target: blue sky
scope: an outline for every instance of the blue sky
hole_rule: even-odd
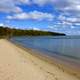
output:
[[[12,28],[30,29],[40,30],[44,30],[56,32],[60,32],[65,33],[69,35],[80,35],[80,0],[4,0],[0,1],[0,26],[8,26]]]

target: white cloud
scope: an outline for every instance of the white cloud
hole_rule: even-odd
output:
[[[22,9],[17,5],[21,5],[24,4],[29,5],[30,4],[30,0],[1,0],[0,3],[0,12],[5,12],[10,13],[11,12],[18,13],[22,12]]]
[[[0,26],[4,27],[8,27],[9,25],[2,23],[0,23]]]
[[[61,16],[64,12],[64,15],[67,15],[68,17],[67,19],[66,17],[67,21],[73,22],[77,22],[78,21],[79,23],[80,19],[80,0],[32,0],[33,2],[34,3],[40,6],[44,6],[46,4],[50,4],[54,5],[54,6],[57,10],[61,10],[63,13],[61,13]],[[75,16],[70,18],[69,19],[69,16]]]
[[[31,28],[34,30],[41,30],[39,28],[35,27]]]
[[[49,20],[50,21],[54,19],[52,18],[54,18],[52,14],[48,13],[39,12],[37,11],[32,11],[34,12],[30,12],[29,15],[30,15],[32,19],[39,20]]]
[[[26,29],[31,30],[42,30],[40,28],[36,27],[29,27]]]
[[[9,12],[21,12],[22,11],[20,7],[16,5],[19,4],[27,4],[25,5],[33,4],[37,4],[39,6],[44,6],[46,4],[50,4],[54,5],[55,8],[59,10],[62,10],[64,12],[68,12],[68,13],[74,12],[74,15],[75,14],[79,14],[80,12],[80,0],[4,0],[0,1],[0,11]],[[73,14],[73,13],[72,13],[72,14]]]
[[[48,30],[57,31],[61,29],[62,29],[60,25],[54,24],[55,25],[50,25],[46,28],[48,28]]]
[[[70,17],[69,19],[69,17],[65,19],[70,22],[75,22],[79,21],[79,19],[75,17]]]
[[[8,11],[6,10],[11,11],[11,7],[12,8],[14,12],[16,9],[17,6],[18,8],[17,4],[27,4],[25,5],[32,4],[36,4],[40,6],[42,5],[43,6],[46,4],[51,4],[55,6],[55,8],[56,8],[63,11],[69,11],[78,12],[76,11],[80,12],[80,0],[4,0],[0,1],[0,11],[6,11],[4,10]]]
[[[0,1],[0,12],[21,12],[22,10],[20,7],[16,6],[15,0],[4,0]]]
[[[19,4],[19,1],[24,4],[30,4],[32,2],[29,0],[17,0]]]
[[[0,23],[0,26],[4,26],[4,24],[2,23]]]
[[[9,12],[7,13],[12,12],[17,13],[11,16],[10,15],[6,17],[9,19],[22,19],[20,20],[24,19],[28,19],[41,20],[45,20],[52,21],[54,17],[53,15],[49,13],[45,13],[36,11],[34,11],[27,13],[23,12],[23,10],[18,6],[16,5],[22,5],[23,4],[27,5],[31,5],[35,4],[39,6],[44,6],[45,4],[49,4],[54,6],[56,10],[59,10],[63,12],[64,13],[61,13],[59,17],[57,17],[59,21],[62,21],[62,23],[56,23],[64,26],[67,25],[65,24],[72,26],[72,24],[74,24],[78,23],[79,25],[80,21],[80,0],[1,0],[0,3],[0,12]]]
[[[80,26],[80,23],[76,23],[75,25]]]
[[[53,26],[48,26],[49,29],[53,29],[55,27]]]
[[[30,16],[26,13],[19,13],[12,16],[7,16],[7,19],[19,19],[20,20],[25,19],[29,19]]]
[[[75,27],[76,26],[71,26],[71,29],[74,29]]]
[[[80,0],[68,0],[68,3],[71,5],[68,6],[67,4],[68,10],[80,11]]]
[[[35,11],[27,13],[22,13],[16,14],[12,16],[7,16],[7,19],[20,19],[18,20],[27,19],[32,19],[42,21],[40,20],[45,20],[52,21],[54,17],[52,14],[46,13]]]
[[[49,0],[32,0],[33,4],[36,4],[40,6],[45,6],[43,5],[48,4]]]
[[[71,16],[67,17],[64,15],[60,15],[58,18],[58,20],[62,22],[63,25],[67,25],[71,26],[76,25],[80,23],[80,18],[75,16]]]

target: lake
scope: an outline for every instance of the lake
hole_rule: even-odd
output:
[[[60,56],[67,57],[67,58],[71,58],[80,62],[80,36],[39,36],[35,37],[25,36],[27,37],[24,36],[22,37],[14,37],[11,39],[12,41],[17,43],[25,47],[25,48],[29,48],[34,49],[38,51],[40,51],[46,53],[46,56],[48,54],[49,55],[50,53],[50,56],[56,54]]]

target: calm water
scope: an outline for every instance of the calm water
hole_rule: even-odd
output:
[[[62,36],[64,37],[58,36],[59,37],[55,36],[57,37],[47,36],[43,37],[39,36],[41,37],[16,37],[12,38],[12,41],[16,42],[22,45],[22,46],[34,49],[41,51],[47,52],[51,54],[56,54],[61,56],[65,56],[71,58],[80,60],[80,37],[79,36],[75,37],[68,37]]]

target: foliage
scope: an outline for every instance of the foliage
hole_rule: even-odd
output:
[[[0,36],[9,36],[7,37],[16,36],[43,36],[48,35],[57,36],[66,35],[62,33],[51,32],[45,31],[31,30],[27,30],[17,29],[13,29],[6,27],[0,27]]]

